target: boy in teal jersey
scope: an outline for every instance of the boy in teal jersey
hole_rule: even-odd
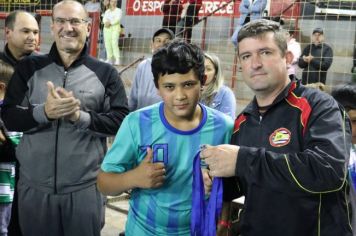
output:
[[[119,130],[112,147],[105,157],[98,178],[98,187],[101,192],[108,195],[117,195],[132,188],[130,203],[130,208],[126,225],[125,236],[158,235],[190,235],[190,218],[192,206],[192,187],[193,161],[201,144],[222,144],[228,142],[232,131],[233,121],[226,115],[198,103],[205,79],[204,70],[204,53],[196,46],[182,42],[174,41],[159,50],[152,57],[152,70],[154,77],[154,81],[163,102],[135,111],[127,116]]]

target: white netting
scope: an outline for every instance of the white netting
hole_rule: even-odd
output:
[[[351,71],[353,64],[353,54],[355,46],[356,16],[356,0],[340,1],[316,1],[268,0],[262,15],[267,18],[279,18],[283,20],[285,28],[295,30],[295,37],[301,44],[302,50],[310,42],[312,31],[315,27],[323,28],[326,42],[331,45],[334,53],[332,65],[328,71],[326,83],[331,87],[339,83],[350,81],[352,76]],[[227,84],[234,87],[235,94],[238,99],[250,99],[252,94],[242,81],[235,58],[235,49],[230,39],[233,32],[239,21],[240,14],[239,7],[241,1],[237,0],[226,5],[227,0],[204,0],[199,13],[200,20],[221,6],[227,5],[207,18],[206,22],[202,21],[193,27],[192,36],[192,41],[208,51],[218,55],[222,61]],[[164,1],[158,0],[129,0],[118,3],[123,12],[122,23],[125,35],[119,41],[122,59],[124,66],[130,64],[142,56],[149,57],[151,53],[150,44],[153,33],[162,26],[163,16],[161,10]],[[15,0],[0,1],[0,8],[3,14],[15,9],[23,9],[33,12],[40,10],[50,10],[57,1]],[[50,16],[42,16],[41,27],[41,50],[47,53],[52,40],[49,27]],[[129,83],[132,78],[135,65],[121,75]],[[297,69],[296,74],[300,78],[302,69]],[[98,43],[97,51],[100,58],[100,44]],[[3,28],[3,19],[0,25]]]

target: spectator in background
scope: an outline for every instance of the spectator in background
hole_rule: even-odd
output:
[[[220,60],[216,55],[205,53],[205,71],[206,79],[201,97],[201,102],[205,105],[215,109],[229,116],[233,119],[237,118],[236,117],[236,100],[233,91],[228,87],[224,85],[224,78],[222,73],[222,69],[221,65]]]
[[[247,23],[254,20],[263,18],[262,17],[267,4],[267,0],[242,0],[240,3],[239,9],[240,15],[237,25],[232,37],[231,38],[233,44],[237,47],[237,41],[238,33],[242,26]]]
[[[326,83],[327,71],[330,67],[332,63],[333,59],[333,50],[328,44],[324,42],[325,38],[323,28],[318,27],[313,30],[311,38],[312,43],[305,47],[298,62],[299,67],[303,69],[302,80],[303,84],[315,83],[320,82],[324,84]]]
[[[198,23],[199,19],[198,15],[200,9],[202,5],[202,0],[182,0],[181,4],[183,4],[183,10],[182,8],[181,18],[178,24],[177,31],[177,36],[183,37],[185,41],[189,43],[191,42],[192,32],[193,27]]]
[[[110,0],[104,0],[102,1],[101,2],[101,7],[100,24],[99,41],[100,41],[99,50],[99,56],[100,60],[106,60],[107,57],[105,47],[103,31],[104,27],[103,18],[106,11],[109,7]]]
[[[38,22],[34,16],[24,11],[13,11],[6,17],[5,22],[5,33],[6,43],[3,52],[0,52],[0,59],[12,66],[15,67],[19,61],[27,56],[36,54],[35,51],[39,45],[39,27]],[[17,183],[19,176],[18,174],[15,174],[15,185],[14,196],[13,200],[10,224],[8,228],[8,234],[11,235],[22,236],[21,230],[19,226],[18,211],[18,200]],[[18,173],[19,169],[19,164],[16,159],[15,168],[15,173]]]
[[[104,39],[107,56],[106,62],[111,64],[118,65],[120,64],[120,53],[118,45],[118,42],[120,34],[120,23],[122,16],[122,11],[121,9],[117,7],[117,0],[110,0],[109,7],[105,12],[103,19],[104,27]]]
[[[37,22],[33,15],[24,11],[14,11],[7,16],[5,20],[5,32],[6,42],[5,46],[4,51],[0,53],[0,58],[10,65],[15,66],[19,60],[33,53],[36,49],[38,45],[39,41],[39,27]]]
[[[299,41],[298,43],[294,37],[295,30],[289,30],[287,31],[286,32],[287,43],[288,51],[290,51],[292,53],[293,57],[292,61],[287,65],[288,67],[288,75],[291,76],[291,75],[295,76],[296,74],[296,70],[298,67],[298,61],[301,54],[301,47]]]
[[[99,0],[99,2],[96,0],[90,0],[85,3],[84,7],[88,13],[93,12],[101,12],[101,5]]]
[[[54,42],[48,54],[34,57],[27,57],[17,64],[21,70],[16,70],[9,84],[3,104],[1,117],[9,130],[25,132],[17,148],[16,153],[20,166],[18,189],[19,209],[19,217],[21,229],[24,235],[49,235],[53,236],[74,235],[99,236],[101,228],[101,212],[103,205],[102,197],[96,187],[96,178],[98,169],[107,148],[105,137],[113,135],[117,132],[123,119],[128,112],[125,89],[116,69],[106,63],[100,62],[88,54],[86,39],[90,33],[91,25],[83,5],[73,0],[63,0],[54,5],[52,12],[51,32],[54,38]]]
[[[183,8],[181,3],[180,0],[165,0],[162,6],[163,18],[162,28],[169,28],[175,35],[177,23],[179,22],[181,13]]]
[[[147,58],[138,65],[132,85],[130,94],[128,102],[130,111],[134,111],[141,108],[151,105],[158,102],[163,99],[158,95],[158,92],[154,84],[154,80],[151,68],[151,64],[152,58]],[[151,45],[152,53],[153,53],[160,48],[169,42],[174,39],[174,33],[170,30],[166,28],[162,28],[158,30],[153,34]]]
[[[343,85],[335,87],[332,91],[332,95],[345,109],[350,117],[352,129],[352,144],[350,152],[349,168],[350,196],[350,200],[352,208],[352,219],[351,224],[353,229],[356,230],[356,83],[351,83],[349,84]]]

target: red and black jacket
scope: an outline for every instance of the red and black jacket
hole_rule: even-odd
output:
[[[264,114],[260,115],[257,103],[255,98],[236,119],[231,143],[240,146],[236,167],[236,177],[224,180],[224,200],[229,201],[240,196],[245,196],[245,204],[239,222],[242,235],[301,236],[316,235],[352,235],[345,195],[347,168],[351,143],[349,122],[345,113],[331,96],[315,89],[307,88],[297,82],[292,81],[273,103]]]

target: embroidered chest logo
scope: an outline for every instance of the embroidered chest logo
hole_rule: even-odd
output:
[[[271,146],[276,147],[281,147],[287,145],[290,141],[291,137],[291,133],[288,129],[284,128],[279,128],[276,130],[270,135],[269,140]]]

